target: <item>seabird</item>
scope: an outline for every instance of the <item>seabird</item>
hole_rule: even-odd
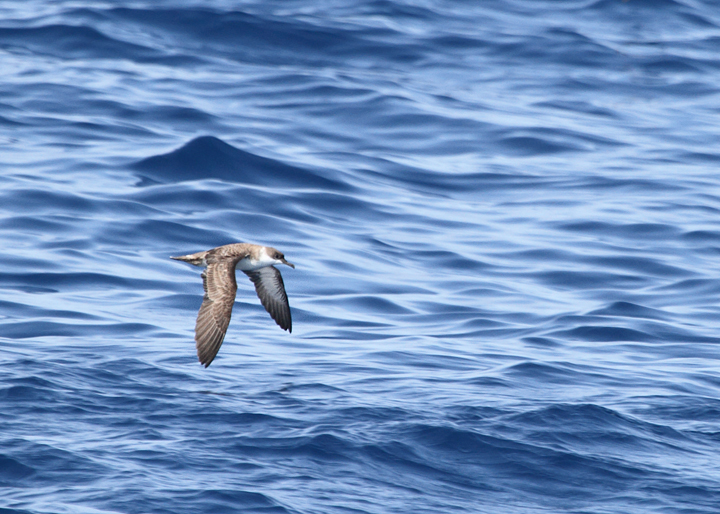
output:
[[[192,254],[170,258],[206,268],[201,274],[205,293],[198,315],[195,328],[195,338],[198,357],[201,364],[208,367],[217,354],[226,334],[230,320],[237,289],[235,269],[243,271],[253,283],[260,301],[269,314],[282,329],[292,332],[291,315],[287,296],[281,274],[273,265],[284,264],[293,268],[296,267],[285,259],[284,254],[274,248],[248,243],[235,243]]]

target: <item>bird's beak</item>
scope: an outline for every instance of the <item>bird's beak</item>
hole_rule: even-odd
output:
[[[295,265],[291,263],[284,259],[282,259],[282,263],[287,265],[294,269],[295,267]]]

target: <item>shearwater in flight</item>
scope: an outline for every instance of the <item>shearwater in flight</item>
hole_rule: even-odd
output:
[[[195,328],[195,340],[199,360],[205,367],[209,366],[217,354],[226,334],[230,320],[237,289],[235,274],[236,269],[243,271],[253,283],[261,303],[278,325],[283,329],[292,332],[292,324],[289,303],[280,271],[272,265],[284,264],[294,268],[295,266],[286,260],[283,254],[274,248],[248,243],[235,243],[192,254],[170,258],[206,268],[201,274],[205,293],[198,315]]]

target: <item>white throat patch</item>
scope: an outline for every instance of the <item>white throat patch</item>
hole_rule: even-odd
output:
[[[237,263],[236,268],[242,271],[251,271],[279,263],[280,261],[270,257],[267,253],[265,246],[261,250],[257,259],[253,259],[252,257],[247,257],[241,260]]]

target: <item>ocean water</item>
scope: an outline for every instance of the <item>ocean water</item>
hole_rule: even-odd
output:
[[[283,513],[690,514],[720,511],[720,3],[700,0],[421,1],[17,0],[0,3],[0,513],[5,514]],[[198,364],[192,334],[203,291],[198,269],[168,258],[240,240],[278,247],[297,268],[281,267],[294,318],[292,335],[280,330],[264,311],[244,274],[225,344],[209,369]]]

